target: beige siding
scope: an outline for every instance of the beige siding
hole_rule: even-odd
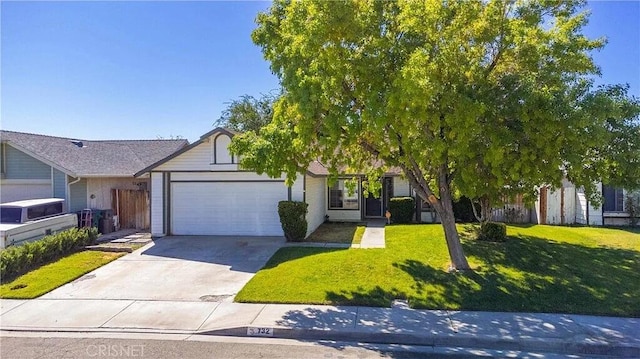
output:
[[[306,217],[308,224],[307,237],[325,221],[326,207],[326,178],[322,177],[317,178],[306,176],[306,189],[305,194],[308,205],[308,212]]]
[[[165,236],[164,227],[164,212],[163,208],[164,204],[163,192],[163,173],[153,172],[151,175],[151,191],[150,195],[151,199],[151,232],[153,236]]]
[[[352,222],[361,220],[361,210],[327,210],[327,214],[329,217],[329,221],[338,222]]]
[[[434,211],[434,216],[432,216],[432,212],[422,211],[421,214],[421,222],[426,223],[440,223],[440,221],[439,217]],[[434,220],[435,218],[435,222]]]
[[[291,187],[291,199],[294,201],[304,201],[305,194],[304,183],[304,176],[299,174],[296,180]]]
[[[105,178],[87,178],[87,203],[89,208],[100,209],[112,209],[112,198],[111,189],[121,189],[134,190],[149,188],[148,179],[131,178],[115,178],[109,177]]]
[[[209,140],[202,143],[155,168],[154,171],[182,171],[205,170],[209,169],[211,167],[212,159],[212,146]]]
[[[176,172],[171,174],[171,180],[174,181],[233,181],[237,180],[242,181],[282,181],[284,187],[284,178],[274,179],[271,178],[266,175],[259,175],[253,172],[196,172],[192,173],[184,172],[185,173]]]

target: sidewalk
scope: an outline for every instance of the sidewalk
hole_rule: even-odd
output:
[[[393,308],[345,307],[310,305],[249,304],[237,303],[112,300],[75,300],[36,299],[32,300],[0,300],[0,328],[6,337],[12,331],[96,332],[192,334],[239,336],[254,336],[310,340],[328,340],[371,343],[386,343],[440,347],[454,347],[545,352],[558,354],[599,355],[615,357],[640,357],[640,318],[626,318],[523,313],[467,312],[410,309],[401,303]]]

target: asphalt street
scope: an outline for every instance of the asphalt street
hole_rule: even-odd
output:
[[[564,356],[541,353],[529,353],[513,351],[491,351],[465,348],[436,348],[428,346],[384,345],[378,344],[339,342],[318,342],[283,339],[244,338],[206,336],[192,336],[188,338],[165,336],[148,336],[144,339],[125,339],[116,337],[97,337],[90,333],[84,338],[81,333],[73,333],[74,337],[52,333],[41,333],[41,337],[32,333],[15,336],[0,336],[0,358],[5,359],[19,359],[134,358],[172,359],[221,358],[229,359],[266,358],[283,359],[288,358],[323,359],[410,358],[535,358],[564,358]],[[581,358],[575,355],[570,358]]]

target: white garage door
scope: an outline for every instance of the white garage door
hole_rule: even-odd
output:
[[[180,182],[171,184],[171,230],[174,235],[237,235],[260,236],[279,236],[283,235],[277,211],[278,202],[287,199],[287,187],[281,182]]]

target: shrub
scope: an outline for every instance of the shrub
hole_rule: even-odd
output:
[[[410,223],[414,217],[415,211],[415,202],[414,198],[410,197],[392,197],[389,202],[389,211],[391,214],[391,220],[395,223]]]
[[[459,222],[467,223],[474,222],[478,222],[474,214],[472,205],[475,205],[478,213],[480,213],[480,208],[479,204],[472,204],[472,202],[467,196],[463,196],[453,203],[453,209],[455,220]]]
[[[0,276],[3,282],[8,281],[20,275],[45,263],[49,262],[85,246],[94,243],[98,236],[98,232],[96,228],[73,228],[53,235],[47,236],[39,240],[21,245],[11,246],[0,251]]]
[[[486,222],[488,223],[483,223],[480,227],[477,239],[482,241],[503,242],[507,240],[506,231],[506,226],[504,223],[490,222]]]
[[[278,212],[285,237],[288,241],[298,242],[303,240],[306,235],[308,225],[306,219],[308,204],[304,202],[290,201],[280,201],[278,204]]]

